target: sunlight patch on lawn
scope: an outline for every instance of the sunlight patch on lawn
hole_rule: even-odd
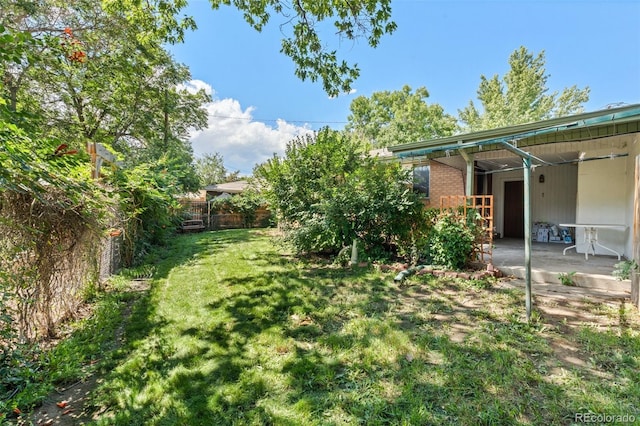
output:
[[[637,324],[627,315],[627,330],[591,328],[560,332],[563,326],[550,322],[538,313],[530,324],[522,320],[522,292],[497,288],[492,283],[413,276],[401,285],[393,282],[393,276],[368,268],[343,269],[319,262],[299,260],[282,254],[268,237],[255,231],[242,230],[176,237],[176,250],[161,261],[152,285],[152,297],[135,317],[130,344],[98,395],[106,411],[101,424],[286,424],[295,425],[354,424],[564,424],[578,409],[638,411],[640,385],[636,380],[640,354]],[[584,364],[567,365],[557,354],[560,343],[577,349],[572,353]],[[598,308],[593,315],[612,316],[612,312]]]

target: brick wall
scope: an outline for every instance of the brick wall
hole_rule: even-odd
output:
[[[430,196],[428,200],[425,200],[425,205],[432,207],[439,207],[440,203],[440,197],[450,195],[465,195],[465,180],[464,173],[460,170],[443,164],[436,161],[430,161]]]

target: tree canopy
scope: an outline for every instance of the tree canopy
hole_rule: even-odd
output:
[[[501,80],[497,74],[489,79],[483,75],[477,93],[482,109],[478,110],[473,101],[469,102],[468,106],[459,111],[459,118],[465,131],[474,131],[538,121],[582,112],[582,106],[589,98],[589,88],[579,89],[575,85],[569,88],[565,88],[561,93],[556,92],[548,93],[547,83],[550,75],[546,73],[544,50],[535,56],[524,47],[520,47],[511,54],[509,58],[510,69]]]
[[[303,80],[321,81],[325,91],[332,96],[351,91],[351,85],[361,72],[357,66],[339,58],[337,50],[331,47],[345,40],[354,41],[364,39],[371,47],[377,47],[383,34],[391,34],[397,27],[391,19],[391,0],[356,0],[344,1],[322,0],[300,0],[296,1],[274,0],[253,1],[239,0],[209,0],[213,9],[231,5],[243,13],[245,21],[255,30],[260,31],[270,22],[277,21],[283,34],[281,52],[292,59],[295,65],[295,75]],[[139,29],[139,41],[160,37],[169,42],[182,42],[185,32],[196,27],[195,21],[189,16],[179,17],[189,0],[151,0],[143,2],[135,0],[104,0],[107,10],[120,13]],[[336,34],[334,43],[328,42],[328,34]]]
[[[430,105],[425,101],[430,95],[425,87],[420,87],[414,93],[409,86],[405,85],[400,91],[390,91],[374,92],[369,99],[363,95],[354,99],[350,106],[351,113],[348,118],[346,129],[356,137],[378,147],[383,147],[452,135],[456,128],[456,121],[454,117],[445,113],[442,107],[437,104]]]
[[[229,172],[224,165],[223,157],[218,153],[214,154],[206,154],[200,158],[196,158],[196,171],[200,179],[201,184],[205,186],[210,185],[238,180],[240,173],[239,171]]]
[[[396,25],[391,19],[391,0],[355,0],[345,1],[323,0],[300,0],[291,2],[280,0],[249,1],[241,0],[210,0],[213,7],[217,8],[223,5],[233,5],[242,12],[247,23],[259,32],[271,20],[279,18],[284,37],[281,46],[281,52],[290,57],[296,66],[295,75],[303,80],[309,79],[313,81],[321,80],[325,91],[332,96],[349,92],[352,84],[360,72],[356,64],[352,65],[338,58],[337,50],[331,49],[325,38],[329,31],[326,20],[331,22],[335,34],[341,39],[352,40],[365,39],[370,46],[377,47],[383,34],[390,34],[396,29]],[[326,33],[321,38],[321,29]]]
[[[166,162],[180,177],[179,185],[185,189],[197,188],[198,182],[192,164],[192,153],[188,138],[190,130],[206,126],[206,112],[202,106],[211,98],[203,91],[192,93],[183,88],[191,78],[188,68],[175,62],[161,44],[168,36],[164,33],[142,34],[141,29],[133,26],[121,11],[103,9],[100,3],[90,1],[66,2],[55,0],[47,2],[13,2],[1,0],[0,24],[10,33],[28,35],[37,48],[26,51],[18,60],[1,62],[2,83],[1,92],[13,121],[19,120],[39,136],[56,138],[81,151],[88,142],[99,142],[118,151],[129,165],[157,161],[164,157],[171,160]]]

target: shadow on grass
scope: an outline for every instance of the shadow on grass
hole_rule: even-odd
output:
[[[432,281],[399,286],[391,278],[365,268],[346,270],[324,265],[308,265],[270,250],[259,253],[243,253],[237,262],[249,257],[256,270],[242,276],[228,277],[211,284],[217,290],[193,310],[202,308],[207,320],[196,323],[157,320],[152,299],[146,301],[131,321],[141,329],[130,342],[130,350],[142,350],[146,355],[127,360],[111,377],[112,389],[128,395],[109,421],[116,424],[144,423],[159,424],[284,424],[569,424],[580,410],[630,409],[639,387],[628,381],[630,372],[638,367],[638,352],[620,354],[625,383],[619,390],[591,376],[585,379],[582,371],[570,372],[565,386],[547,378],[551,352],[543,322],[531,325],[519,321],[522,299],[518,293],[484,288],[478,289]],[[186,236],[180,241],[179,250],[158,265],[158,277],[168,277],[173,268],[202,257],[214,256],[240,242],[250,242],[255,236],[246,232]],[[579,344],[592,345],[591,352],[603,349],[621,347],[612,340],[598,340],[599,333],[586,330]],[[505,313],[495,312],[485,306],[469,307],[459,296],[467,292],[470,298],[482,294],[492,303],[501,303]],[[168,328],[186,347],[182,348],[163,340]],[[583,382],[595,393],[589,396],[578,391]],[[147,391],[145,404],[135,398]],[[630,337],[626,345],[637,345],[637,338]]]

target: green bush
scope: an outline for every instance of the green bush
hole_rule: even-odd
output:
[[[37,387],[41,389],[42,360],[36,337],[53,337],[56,325],[66,316],[73,314],[78,305],[88,282],[95,282],[94,242],[104,226],[103,219],[106,215],[102,190],[89,179],[88,169],[83,162],[89,157],[80,155],[55,155],[61,141],[28,134],[24,129],[0,120],[0,234],[4,236],[0,240],[0,420],[21,401],[34,402]]]
[[[286,240],[298,252],[317,253],[321,252],[334,254],[344,247],[351,245],[354,239],[358,240],[360,248],[371,256],[380,257],[394,256],[399,253],[407,255],[410,251],[405,248],[415,245],[417,229],[420,225],[423,206],[420,200],[407,183],[410,179],[407,171],[395,163],[383,163],[366,155],[364,149],[344,133],[324,129],[314,137],[308,136],[294,140],[288,144],[285,158],[275,157],[257,170],[257,175],[264,181],[271,208],[276,212]]]
[[[433,264],[433,257],[431,251],[431,240],[433,236],[434,230],[440,211],[438,208],[423,208],[418,218],[414,223],[411,235],[411,241],[406,244],[399,247],[399,253],[401,256],[411,260],[412,264],[416,264],[419,262],[429,264]]]
[[[151,246],[164,244],[175,228],[180,207],[174,196],[178,190],[178,181],[176,176],[163,168],[162,162],[157,163],[144,163],[128,169],[118,169],[111,178],[111,184],[115,186],[120,210],[124,215],[123,221],[125,230],[124,234],[123,261],[127,267],[139,264],[141,260],[148,252]]]
[[[228,198],[219,198],[212,200],[211,207],[212,212],[223,213],[236,213],[242,215],[243,223],[243,227],[250,228],[255,225],[257,217],[257,211],[267,203],[265,197],[261,195],[258,191],[250,187],[241,193]],[[261,226],[267,226],[269,223],[269,219],[266,219],[266,223],[260,223]]]
[[[445,266],[452,269],[460,269],[464,267],[473,250],[473,244],[475,237],[473,224],[469,224],[466,217],[457,214],[453,212],[444,212],[438,216],[430,236],[430,240],[429,253],[432,259],[433,263]]]

